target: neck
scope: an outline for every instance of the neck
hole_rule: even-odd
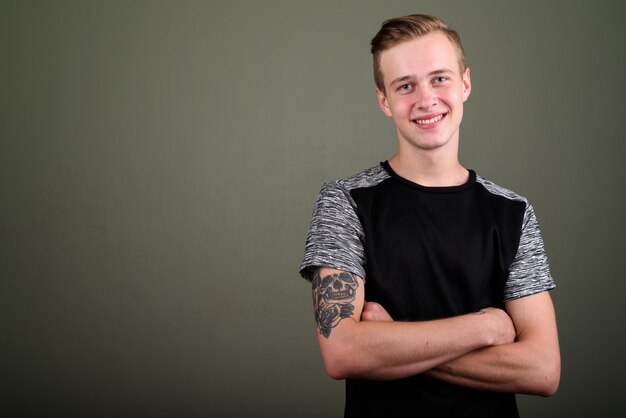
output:
[[[415,183],[428,187],[439,187],[456,186],[464,184],[467,180],[469,175],[468,170],[463,167],[459,162],[457,153],[450,154],[439,150],[420,150],[413,152],[404,152],[401,150],[388,161],[394,171],[402,177]]]

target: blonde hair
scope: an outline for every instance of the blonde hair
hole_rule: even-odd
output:
[[[381,91],[385,92],[383,76],[380,66],[380,57],[382,52],[400,43],[437,31],[444,33],[450,40],[457,50],[460,70],[462,73],[467,67],[464,52],[460,37],[456,31],[448,28],[445,22],[438,18],[433,16],[421,14],[414,14],[406,16],[398,17],[387,20],[381,25],[381,28],[371,42],[371,52],[373,55],[374,79],[377,86]]]

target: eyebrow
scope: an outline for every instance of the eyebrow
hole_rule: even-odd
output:
[[[404,76],[398,77],[391,81],[390,86],[393,86],[406,81],[414,78],[414,76],[410,75],[406,75]],[[441,68],[441,69],[434,70],[427,74],[428,77],[435,75],[453,73],[453,71],[449,69],[445,68]]]

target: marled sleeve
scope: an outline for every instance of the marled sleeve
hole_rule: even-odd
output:
[[[509,268],[509,276],[505,285],[504,296],[504,302],[530,295],[555,288],[555,283],[551,275],[542,237],[540,232],[539,225],[532,207],[529,203],[525,210],[520,240],[515,258]]]
[[[304,251],[304,258],[300,266],[300,273],[302,277],[310,281],[316,268],[323,267],[329,267],[350,272],[365,279],[365,258],[363,244],[363,230],[356,212],[356,206],[349,193],[339,182],[335,181],[324,184],[317,199],[313,213]]]

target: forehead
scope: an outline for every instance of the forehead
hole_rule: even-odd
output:
[[[453,70],[460,70],[459,63],[459,54],[456,48],[447,36],[441,32],[434,32],[400,43],[382,52],[380,56],[380,68],[383,74],[385,85],[391,80],[408,75],[418,77],[428,74],[435,70],[446,68]]]

